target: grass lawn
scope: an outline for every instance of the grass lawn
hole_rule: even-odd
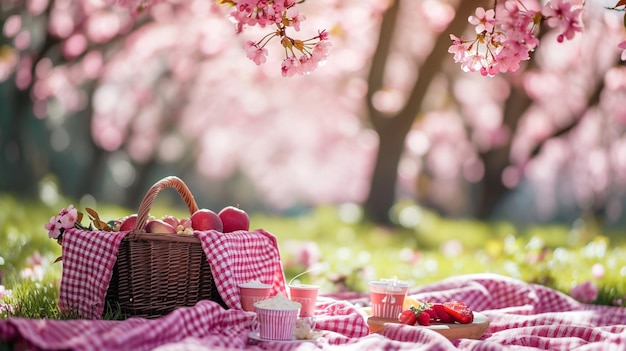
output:
[[[491,272],[545,285],[569,294],[576,285],[586,283],[598,289],[596,298],[574,295],[579,298],[588,298],[590,303],[626,306],[626,245],[619,233],[602,233],[588,223],[579,220],[572,226],[541,226],[519,229],[506,222],[487,223],[468,220],[454,220],[441,218],[412,204],[399,204],[396,210],[398,221],[406,225],[395,228],[384,228],[362,221],[360,210],[357,206],[321,207],[296,217],[275,217],[251,214],[251,228],[262,228],[277,236],[287,280],[309,269],[314,269],[300,278],[303,282],[319,284],[322,292],[346,291],[366,291],[368,281],[396,276],[417,286],[460,274]],[[4,239],[0,241],[0,271],[3,276],[0,288],[0,318],[19,316],[38,318],[73,318],[59,313],[56,304],[62,264],[52,262],[61,254],[61,247],[47,236],[44,224],[62,208],[72,203],[83,212],[84,205],[61,198],[48,204],[0,194],[0,233]],[[96,208],[102,219],[116,219],[134,212],[120,207],[99,204]],[[183,218],[189,216],[182,209],[172,210],[168,204],[156,201],[151,212],[157,216],[168,214]]]

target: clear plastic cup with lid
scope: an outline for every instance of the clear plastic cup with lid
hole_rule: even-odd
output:
[[[390,279],[382,279],[378,281],[369,282],[370,297],[372,308],[372,316],[390,319],[397,319],[399,315],[402,311],[404,300],[410,285],[408,281],[400,281],[396,278]]]

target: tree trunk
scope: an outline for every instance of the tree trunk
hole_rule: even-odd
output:
[[[7,108],[0,117],[1,126],[0,131],[0,150],[2,150],[0,157],[0,166],[2,170],[0,176],[0,190],[24,194],[31,196],[37,194],[37,183],[34,177],[35,172],[29,159],[29,153],[26,147],[26,143],[30,131],[28,121],[33,118],[29,108],[30,104],[30,100],[28,96],[28,92],[19,90],[14,86],[12,81],[5,81],[2,88],[8,90],[7,101],[3,102],[3,106]],[[9,96],[13,96],[12,100]]]
[[[1,101],[2,110],[0,114],[0,190],[12,192],[28,196],[35,196],[38,192],[38,184],[41,179],[48,171],[47,156],[43,154],[47,146],[36,145],[47,141],[40,135],[43,122],[35,117],[32,110],[31,92],[34,82],[34,77],[29,86],[22,90],[18,89],[14,82],[15,72],[13,79],[8,79],[0,85],[0,90],[7,89],[0,96],[6,96],[6,101]],[[47,51],[60,41],[46,33],[42,45],[32,52],[33,65],[30,72],[32,77],[36,76],[35,68],[37,64],[44,56]],[[7,45],[6,39],[0,37],[0,45]],[[51,5],[46,8],[46,18],[49,17]],[[6,19],[11,13],[3,14],[2,19]],[[0,27],[5,24],[2,20]]]
[[[367,219],[380,224],[391,224],[389,212],[395,202],[395,195],[399,163],[404,150],[405,139],[420,109],[429,86],[436,74],[440,71],[446,56],[450,55],[446,52],[450,44],[449,33],[462,33],[467,25],[467,19],[481,3],[473,0],[463,0],[460,4],[455,17],[448,26],[439,36],[433,49],[422,65],[415,83],[410,93],[405,106],[394,116],[385,116],[373,107],[372,98],[374,93],[383,87],[383,77],[397,18],[399,11],[400,1],[394,1],[384,15],[382,20],[377,49],[373,58],[368,81],[367,103],[369,120],[379,137],[379,146],[371,179],[369,194],[364,204],[364,209]]]
[[[397,182],[398,167],[404,148],[404,141],[408,132],[399,128],[393,128],[397,125],[390,120],[386,128],[380,127],[376,129],[379,136],[379,144],[374,171],[371,178],[369,195],[364,207],[367,219],[376,223],[383,224],[391,224],[389,212],[395,201],[395,190]]]
[[[495,208],[510,190],[505,186],[502,178],[504,170],[510,165],[510,155],[512,139],[515,138],[513,134],[521,117],[533,102],[526,93],[524,88],[516,84],[510,84],[511,88],[511,93],[504,104],[503,115],[503,126],[508,129],[511,133],[505,145],[499,148],[491,149],[479,155],[484,165],[485,170],[485,174],[478,187],[477,203],[475,213],[476,218],[480,220],[487,220],[493,213]],[[533,54],[527,64],[525,70],[536,69],[536,63]],[[541,40],[547,31],[546,27],[542,26],[537,36]]]
[[[485,167],[486,172],[481,182],[479,189],[476,217],[481,220],[489,219],[498,204],[510,190],[503,184],[502,177],[504,171],[510,164],[511,143],[514,136],[511,135],[508,142],[503,147],[487,151],[480,155]],[[510,131],[514,131],[522,115],[530,106],[532,102],[522,87],[513,87],[512,92],[505,104],[503,115],[503,123]],[[572,123],[552,132],[550,136],[539,142],[528,157],[535,157],[548,140],[559,137],[568,133],[577,126],[588,109],[598,104],[604,87],[604,82],[601,77],[603,73],[595,84],[594,89],[587,98],[587,109],[583,109],[578,115],[572,116]],[[535,67],[534,59],[530,58],[529,67]]]
[[[505,145],[501,147],[488,150],[479,155],[485,167],[485,174],[479,185],[479,191],[477,201],[476,218],[482,220],[488,219],[492,214],[496,206],[509,190],[503,182],[502,176],[506,167],[510,165],[510,152],[513,135],[510,135],[509,139]],[[512,133],[516,130],[516,126],[522,115],[531,104],[531,100],[527,95],[522,87],[512,87],[512,91],[504,106],[503,117],[503,125]]]

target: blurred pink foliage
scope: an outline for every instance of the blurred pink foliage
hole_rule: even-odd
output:
[[[73,113],[91,107],[91,135],[97,146],[122,158],[111,157],[112,174],[123,172],[122,162],[148,163],[152,160],[165,164],[192,158],[199,174],[220,181],[240,171],[251,180],[266,202],[282,209],[295,205],[350,201],[361,202],[367,194],[378,138],[364,121],[367,71],[375,48],[381,15],[389,4],[381,0],[315,0],[298,4],[299,14],[307,14],[298,34],[307,39],[327,35],[333,44],[326,48],[332,58],[310,75],[277,80],[284,71],[276,70],[286,59],[279,43],[260,58],[255,51],[253,60],[267,62],[259,67],[248,59],[245,47],[254,48],[269,30],[253,25],[237,35],[237,25],[227,19],[233,10],[206,0],[130,1],[117,3],[113,0],[7,0],[0,5],[12,11],[1,30],[13,45],[0,46],[0,81],[14,77],[17,88],[30,90],[36,116],[48,119],[51,130],[59,130]],[[549,219],[560,203],[585,208],[604,201],[615,214],[623,213],[619,201],[626,188],[626,108],[626,67],[615,64],[622,52],[616,46],[625,35],[621,18],[612,11],[588,5],[579,17],[584,30],[560,44],[559,37],[569,38],[579,24],[548,30],[534,56],[535,65],[515,72],[486,79],[479,74],[459,74],[453,65],[446,66],[446,75],[436,79],[408,137],[399,172],[401,196],[423,196],[438,204],[449,204],[449,212],[462,211],[467,184],[478,182],[486,171],[479,155],[512,142],[509,167],[502,176],[506,184],[513,189],[526,179],[536,187],[537,213]],[[388,62],[383,89],[375,93],[373,104],[379,110],[390,114],[401,109],[434,41],[455,15],[454,6],[434,0],[404,1],[393,50]],[[503,107],[513,88],[523,88],[534,101],[514,130],[505,125]],[[582,123],[566,136],[551,139],[536,157],[532,150],[559,128],[580,117]],[[488,9],[477,12],[471,21],[485,31],[498,26],[498,11],[492,16]],[[597,83],[605,85],[596,107],[587,110],[586,101]],[[433,179],[426,190],[416,189],[416,179],[426,173]],[[542,10],[538,1],[522,1],[526,9]],[[43,46],[43,57],[36,56]]]
[[[285,245],[285,251],[289,253],[291,256],[289,260],[291,264],[296,264],[307,269],[311,269],[314,265],[318,264],[322,256],[321,250],[318,245],[315,241],[287,241]]]

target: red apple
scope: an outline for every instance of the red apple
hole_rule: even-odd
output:
[[[221,220],[219,216],[214,212],[208,209],[199,209],[191,215],[190,220],[191,218],[192,229],[201,231],[212,230],[216,230],[221,232],[223,229],[223,225]]]
[[[149,233],[159,233],[176,234],[177,232],[175,228],[171,225],[168,223],[163,221],[163,220],[156,219],[154,220],[150,220],[146,225],[146,232]]]
[[[237,207],[231,206],[227,206],[220,211],[218,215],[221,220],[223,224],[223,232],[227,233],[239,230],[243,230],[248,231],[250,226],[249,217],[247,213],[243,210]]]
[[[122,219],[122,223],[120,226],[119,231],[129,231],[134,229],[136,225],[137,219],[137,214],[133,214],[131,215],[126,217]]]

